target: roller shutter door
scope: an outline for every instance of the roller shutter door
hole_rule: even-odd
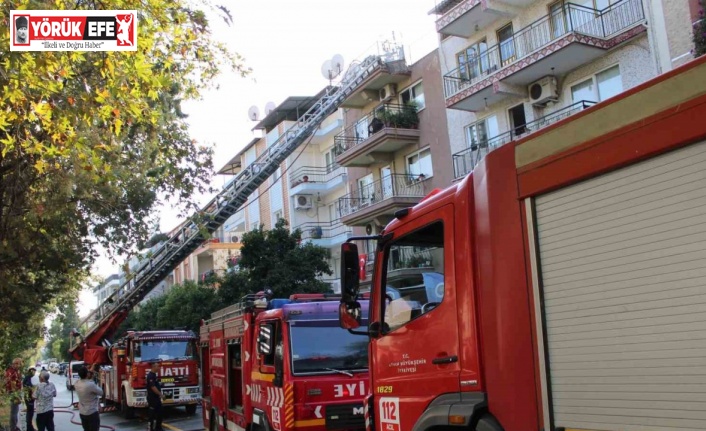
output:
[[[558,427],[619,431],[706,431],[706,143],[699,143],[539,197],[536,201],[537,236],[544,301],[545,324],[554,425]]]

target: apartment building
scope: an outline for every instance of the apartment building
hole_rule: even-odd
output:
[[[383,55],[381,64],[343,103],[344,129],[334,137],[335,162],[348,170],[348,192],[338,199],[338,213],[343,224],[353,226],[356,234],[373,234],[379,232],[393,217],[397,210],[412,206],[434,189],[448,186],[453,180],[444,99],[441,82],[441,67],[439,53],[435,50],[409,66],[401,47],[392,47]],[[373,244],[363,244],[361,252],[365,251],[368,273],[371,269]],[[413,261],[412,256],[400,256],[396,265],[403,266]]]
[[[340,245],[352,235],[352,227],[342,224],[337,200],[346,194],[347,170],[336,162],[334,150],[334,138],[342,129],[343,122],[342,111],[338,110],[324,121],[312,136],[307,145],[288,158],[288,176],[290,203],[290,224],[293,229],[299,229],[302,234],[302,240],[327,249],[329,253],[329,265],[334,273],[323,280],[331,285],[334,292],[340,292]]]
[[[121,274],[115,273],[107,277],[102,283],[98,284],[94,287],[93,292],[98,304],[102,303],[111,295],[118,290],[121,284]]]
[[[440,53],[453,163],[454,177],[460,178],[467,174],[488,151],[520,138],[629,89],[655,76],[660,70],[657,60],[654,31],[648,31],[648,17],[653,1],[641,0],[446,0],[431,11],[439,16],[436,24],[440,39]]]

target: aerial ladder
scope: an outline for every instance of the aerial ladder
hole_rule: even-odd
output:
[[[251,194],[273,174],[278,168],[319,126],[328,116],[335,112],[348,97],[370,76],[380,70],[395,72],[399,63],[405,61],[402,47],[388,53],[383,56],[372,55],[360,62],[352,65],[337,86],[327,86],[321,97],[288,129],[251,164],[239,172],[232,181],[199,211],[185,222],[147,258],[141,261],[140,265],[123,284],[108,297],[81,322],[79,327],[89,327],[83,335],[73,330],[70,351],[75,360],[84,360],[85,355],[90,356],[92,362],[107,362],[110,340],[119,326],[126,318],[131,309],[141,301],[155,287],[230,217],[239,210]]]

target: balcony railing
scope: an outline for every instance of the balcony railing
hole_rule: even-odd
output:
[[[518,138],[541,129],[594,105],[597,102],[587,101],[580,101],[539,118],[513,130],[508,131],[493,137],[481,140],[480,142],[452,155],[454,170],[454,178],[457,179],[462,177],[472,171],[475,167],[489,152]]]
[[[352,125],[348,127],[334,137],[334,154],[337,156],[369,139],[371,137],[385,128],[389,127],[393,128],[416,129],[419,123],[416,107],[410,103],[405,105],[390,103],[385,103],[378,106],[365,116]]]
[[[290,176],[290,187],[294,187],[302,183],[325,183],[345,174],[345,170],[337,164],[332,164],[326,167],[303,166],[295,170]]]
[[[351,214],[382,201],[395,197],[424,197],[424,189],[423,182],[418,179],[420,177],[404,174],[392,174],[379,180],[354,190],[350,194],[338,199],[339,211],[341,217]]]
[[[314,222],[304,223],[294,228],[300,230],[302,240],[329,239],[341,235],[348,234],[348,235],[352,234],[352,228],[341,223],[339,219],[331,222]]]
[[[645,19],[641,0],[623,0],[602,10],[597,10],[567,2],[559,9],[516,32],[511,38],[489,48],[444,76],[444,91],[447,98],[489,76],[503,68],[520,60],[549,44],[553,41],[573,32],[601,38],[608,38]]]

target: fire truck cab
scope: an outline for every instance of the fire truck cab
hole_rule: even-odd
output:
[[[153,361],[159,361],[158,377],[165,397],[164,406],[184,406],[188,414],[194,414],[201,397],[199,383],[196,343],[197,337],[192,331],[174,330],[165,330],[161,331],[131,331],[108,349],[111,361],[110,365],[100,366],[100,383],[104,392],[105,400],[119,405],[122,413],[127,418],[133,418],[135,408],[147,408],[147,398],[146,377]]]
[[[260,294],[247,296],[239,303],[213,313],[211,319],[202,323],[200,340],[204,381],[203,417],[205,428],[211,431],[236,429],[289,431],[294,429],[319,430],[364,430],[363,396],[367,393],[368,367],[367,337],[352,334],[338,326],[338,297],[321,294],[298,294],[286,299],[271,299]],[[362,301],[363,305],[367,310],[367,301]]]

